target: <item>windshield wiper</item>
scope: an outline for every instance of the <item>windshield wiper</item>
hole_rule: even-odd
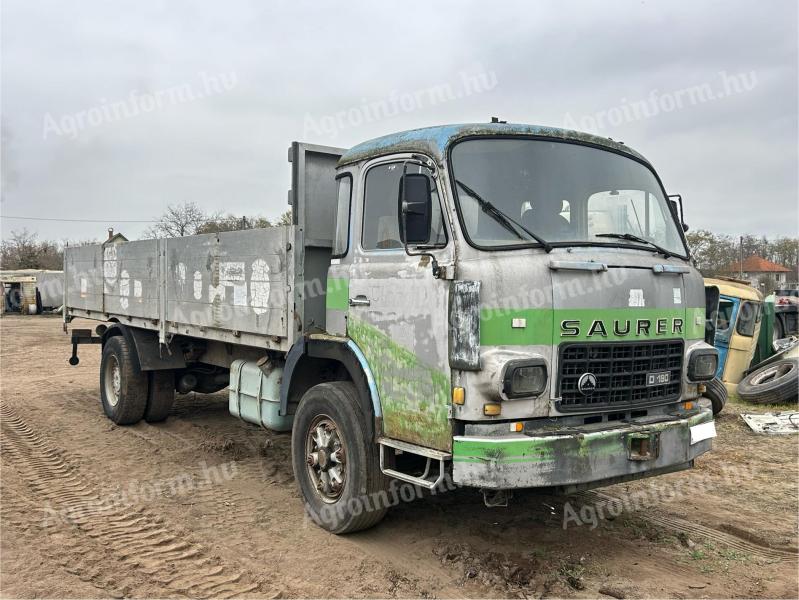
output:
[[[525,237],[521,235],[514,225],[523,231],[533,240],[539,243],[548,253],[552,251],[553,246],[545,240],[525,227],[503,212],[490,202],[482,198],[480,195],[465,184],[456,179],[455,182],[459,186],[471,197],[476,200],[482,210],[507,230],[512,233],[521,240],[525,240]]]
[[[595,237],[603,237],[621,239],[647,244],[651,246],[666,257],[674,257],[681,258],[679,254],[672,252],[653,242],[642,237],[629,233],[601,233],[599,234],[595,234]]]

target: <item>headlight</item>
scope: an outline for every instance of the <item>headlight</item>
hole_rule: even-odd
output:
[[[687,375],[689,380],[694,381],[708,381],[714,378],[718,365],[718,354],[716,350],[711,348],[704,348],[702,349],[697,349],[691,352],[688,364]]]
[[[546,365],[542,360],[518,360],[510,361],[504,366],[503,387],[503,392],[506,397],[513,399],[540,395],[545,389],[547,381],[547,370]]]

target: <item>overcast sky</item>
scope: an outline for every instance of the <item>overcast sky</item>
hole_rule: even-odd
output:
[[[168,204],[193,201],[206,210],[275,217],[285,210],[290,171],[285,152],[292,139],[343,147],[386,133],[442,123],[483,122],[495,115],[510,121],[588,129],[632,145],[654,163],[669,193],[682,193],[689,225],[729,234],[797,235],[797,3],[793,0],[737,2],[411,2],[218,2],[144,1],[118,2],[4,0],[2,4],[2,235],[25,228],[49,239],[100,239],[109,225],[135,238],[148,224],[123,222],[156,218]],[[95,223],[19,220],[9,216],[99,220]]]

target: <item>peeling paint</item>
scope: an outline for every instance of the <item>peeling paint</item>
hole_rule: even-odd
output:
[[[358,144],[342,155],[339,161],[340,166],[388,154],[402,152],[417,152],[429,155],[439,163],[443,163],[447,146],[461,138],[476,135],[488,136],[493,135],[526,135],[548,137],[562,140],[588,143],[606,147],[635,157],[648,163],[642,155],[624,144],[607,138],[577,131],[545,126],[505,123],[475,123],[471,124],[458,124],[424,128],[395,133]]]
[[[447,414],[450,383],[445,374],[423,363],[414,353],[398,344],[377,328],[357,319],[349,318],[348,323],[348,336],[356,342],[366,358],[372,370],[380,396],[383,415],[384,435],[440,450],[449,450],[452,442],[452,433]]]

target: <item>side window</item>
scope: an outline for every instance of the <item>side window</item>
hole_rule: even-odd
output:
[[[333,243],[332,256],[335,258],[341,257],[347,254],[349,243],[349,232],[352,186],[352,177],[349,173],[337,177],[338,190],[337,201],[337,206],[335,218],[335,236]]]
[[[729,300],[721,299],[719,302],[718,312],[716,324],[716,328],[717,332],[725,332],[729,329],[731,324],[730,322],[733,316],[734,307],[734,303]]]
[[[757,302],[744,301],[741,305],[740,311],[736,326],[736,330],[740,335],[748,337],[753,337],[756,323],[760,322],[761,308],[761,304]]]
[[[365,250],[392,249],[399,249],[403,248],[399,233],[399,217],[398,213],[399,181],[404,169],[404,162],[395,162],[372,167],[366,174],[362,232],[362,245]],[[433,205],[430,242],[433,245],[446,245],[446,235],[436,183],[430,170],[418,164],[407,164],[407,172],[428,174],[431,184]]]

